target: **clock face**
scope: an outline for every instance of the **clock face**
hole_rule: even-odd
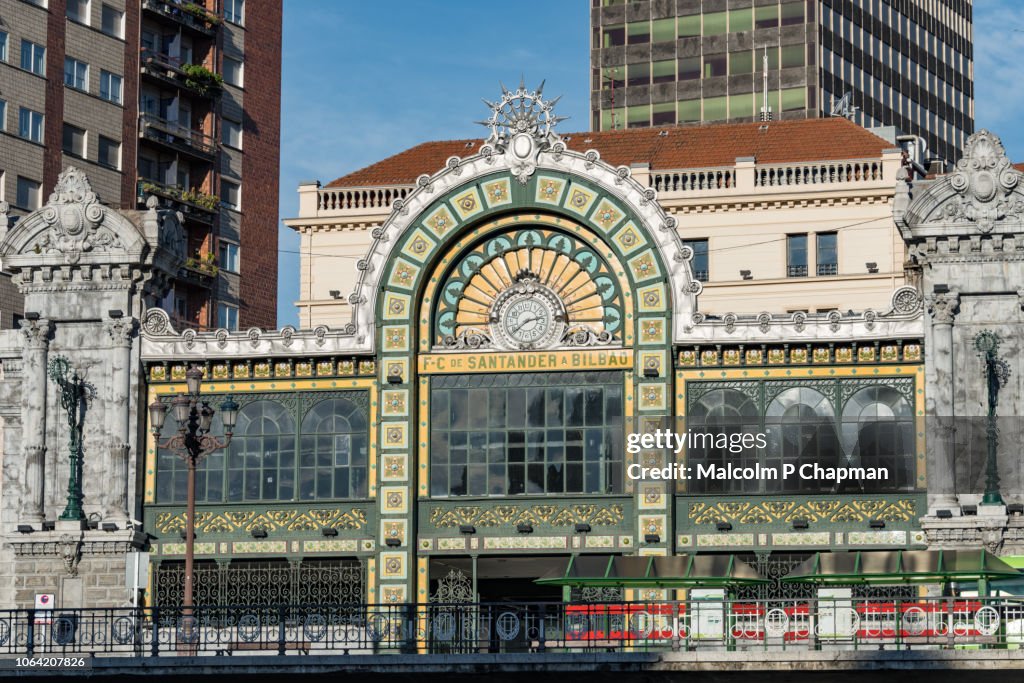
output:
[[[532,344],[543,338],[552,327],[553,315],[551,307],[538,297],[531,296],[515,300],[505,309],[502,322],[503,331],[511,340],[523,344]]]

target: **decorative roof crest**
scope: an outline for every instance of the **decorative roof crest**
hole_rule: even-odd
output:
[[[482,151],[505,154],[519,182],[525,184],[536,169],[537,155],[562,141],[553,130],[556,124],[568,118],[556,116],[551,112],[561,96],[545,101],[542,96],[544,81],[533,92],[527,89],[522,79],[517,89],[511,92],[501,83],[502,97],[496,102],[483,100],[492,113],[487,120],[477,122],[491,129]]]
[[[960,195],[948,202],[931,222],[974,222],[983,233],[991,232],[995,223],[1011,215],[1020,218],[1024,213],[1024,201],[1011,197],[1019,179],[1019,175],[1012,167],[1000,139],[988,130],[982,130],[970,136],[965,146],[963,157],[957,162],[955,170],[949,177],[950,186]]]
[[[50,229],[38,245],[45,252],[63,253],[66,263],[76,263],[84,252],[92,250],[94,246],[111,247],[120,247],[120,241],[109,229],[99,230],[104,218],[105,210],[84,173],[74,167],[69,167],[61,173],[46,205],[40,211],[41,218]]]

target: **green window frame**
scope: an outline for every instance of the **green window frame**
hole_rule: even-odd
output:
[[[687,464],[696,471],[698,465],[753,467],[756,463],[768,467],[816,463],[823,467],[854,466],[888,468],[890,479],[847,482],[839,489],[867,493],[906,492],[916,490],[916,433],[919,427],[913,410],[914,379],[895,378],[863,379],[810,379],[803,382],[786,381],[688,382],[686,393],[689,399],[685,428],[691,432],[765,435],[765,448],[746,448],[737,454],[715,446],[690,448],[686,455]],[[835,492],[831,481],[804,480],[798,477],[786,479],[691,479],[686,484],[689,493],[772,493],[797,491],[817,493]]]
[[[700,122],[701,118],[701,100],[697,99],[680,101],[677,104],[677,122],[682,123]]]
[[[626,25],[627,39],[628,45],[641,44],[645,44],[651,42],[651,28],[650,21],[631,22]]]
[[[754,92],[731,95],[729,97],[729,118],[752,117],[754,114]]]
[[[754,17],[754,23],[755,29],[771,28],[775,28],[779,26],[779,6],[774,4],[755,8]]]
[[[781,107],[782,111],[800,110],[806,108],[806,96],[807,90],[805,86],[797,88],[785,89],[781,91]]]
[[[783,46],[780,51],[781,61],[781,68],[804,67],[805,47],[802,43],[798,45]]]
[[[722,121],[728,119],[728,98],[725,96],[706,98],[703,101],[703,121]]]
[[[748,74],[754,72],[754,53],[750,50],[730,53],[729,58],[729,75],[744,74]]]
[[[434,497],[543,495],[548,494],[614,494],[623,492],[623,374],[616,372],[576,372],[568,373],[511,373],[503,375],[453,375],[432,377],[430,392],[430,496]]]
[[[661,83],[672,82],[676,80],[676,64],[675,60],[663,60],[661,61],[656,61],[651,64],[651,68],[652,82],[656,84]]]
[[[727,11],[721,11],[719,12],[708,12],[703,14],[703,26],[702,35],[706,36],[726,34],[728,32]]]
[[[200,503],[222,504],[313,500],[364,499],[368,494],[369,429],[366,392],[343,392],[327,395],[276,399],[259,396],[249,400],[243,395],[234,397],[242,403],[232,441],[228,448],[213,452],[196,467],[196,500]],[[157,456],[157,504],[182,504],[186,500],[187,464],[170,450],[159,449]],[[160,438],[165,439],[177,433],[176,422],[167,420]],[[305,403],[308,407],[300,423],[296,418],[296,404]],[[213,419],[211,433],[222,433],[222,427],[218,413]],[[211,405],[217,405],[224,397],[207,398]]]
[[[753,8],[744,8],[742,9],[732,9],[728,10],[729,28],[730,33],[753,30]]]

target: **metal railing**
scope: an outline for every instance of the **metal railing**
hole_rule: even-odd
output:
[[[149,113],[141,113],[139,132],[142,137],[171,146],[176,149],[188,152],[197,153],[204,158],[211,158],[215,156],[218,150],[218,145],[212,137],[198,130],[191,129],[174,122]]]
[[[837,598],[808,601],[733,601],[717,599],[682,601],[597,603],[511,602],[466,604],[311,605],[195,607],[189,614],[178,608],[56,610],[17,610],[0,612],[0,655],[20,656],[92,654],[142,657],[235,655],[423,653],[427,654],[545,652],[686,650],[703,649],[759,651],[797,649],[1017,649],[1024,641],[1024,599],[931,598],[908,601],[888,601]]]

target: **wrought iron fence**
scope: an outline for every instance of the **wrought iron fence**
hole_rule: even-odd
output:
[[[1024,641],[1024,599],[936,598],[886,601],[840,598],[802,601],[704,600],[644,602],[516,602],[457,604],[206,606],[186,610],[179,608],[0,611],[0,656],[73,655],[156,657],[177,656],[420,653],[424,654],[598,651],[848,649],[1020,648]]]

